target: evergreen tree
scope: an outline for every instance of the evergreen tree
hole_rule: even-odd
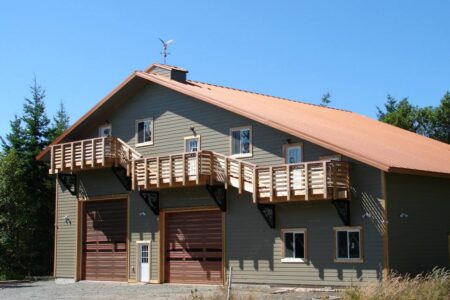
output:
[[[31,97],[25,99],[22,117],[16,117],[11,123],[11,131],[6,137],[6,141],[2,139],[3,149],[0,164],[0,249],[5,250],[0,252],[0,272],[9,277],[17,277],[27,275],[37,275],[50,274],[53,258],[53,238],[54,184],[48,176],[48,165],[35,159],[36,155],[48,145],[49,135],[49,121],[45,112],[45,91],[34,79],[30,89]]]
[[[331,99],[331,94],[327,92],[327,93],[322,96],[320,105],[326,107],[331,103],[330,97]]]
[[[66,111],[65,107],[63,103],[64,102],[60,102],[60,105],[55,117],[53,118],[53,122],[50,129],[49,134],[49,141],[53,141],[53,140],[64,132],[69,126],[70,118]]]

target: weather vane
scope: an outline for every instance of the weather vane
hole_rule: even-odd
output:
[[[161,53],[163,57],[163,61],[165,65],[166,64],[166,60],[167,56],[171,53],[168,52],[168,45],[174,41],[173,39],[167,40],[169,41],[164,41],[163,39],[159,38],[159,39],[163,45],[163,49]]]

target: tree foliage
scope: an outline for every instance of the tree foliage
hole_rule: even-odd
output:
[[[439,106],[435,107],[428,106],[424,107],[419,107],[411,104],[406,97],[399,101],[390,95],[387,96],[387,100],[384,105],[384,109],[377,108],[377,116],[379,120],[404,129],[450,144],[450,93],[446,92],[441,101]]]
[[[322,96],[320,105],[325,107],[329,105],[330,102],[331,104],[331,94],[328,92],[326,93]]]
[[[45,112],[45,91],[34,79],[30,89],[30,97],[25,99],[22,116],[17,116],[10,122],[11,130],[2,141],[2,151],[0,155],[0,274],[9,278],[18,278],[28,275],[39,275],[50,274],[53,260],[54,200],[54,182],[48,177],[48,165],[35,159],[36,155],[46,147],[52,139],[68,125],[68,120],[63,105],[55,117],[54,124],[50,124],[50,121]]]

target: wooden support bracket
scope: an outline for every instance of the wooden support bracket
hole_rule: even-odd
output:
[[[127,175],[127,170],[124,168],[120,166],[119,167],[113,166],[112,165],[112,170],[115,175],[126,190],[129,191],[131,190],[132,186],[131,178],[128,176]]]
[[[258,209],[267,223],[271,228],[275,228],[276,226],[275,209],[275,205],[273,204],[262,204],[258,203],[257,205]]]
[[[66,174],[60,173],[57,175],[59,180],[63,185],[72,195],[76,196],[77,194],[77,176],[74,174]]]
[[[222,185],[211,185],[207,184],[206,187],[207,190],[218,206],[221,210],[221,211],[225,212],[227,208],[226,190],[224,186]]]
[[[152,211],[155,215],[159,215],[160,208],[159,193],[158,191],[139,191],[139,193],[141,197],[147,205]]]
[[[332,204],[334,205],[339,216],[345,226],[350,226],[351,222],[350,211],[350,202],[347,200],[332,200]]]

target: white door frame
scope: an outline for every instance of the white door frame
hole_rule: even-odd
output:
[[[151,243],[150,239],[145,241],[136,241],[136,280],[139,282],[150,282],[151,280]],[[143,245],[148,245],[148,280],[144,281],[141,280],[141,246]]]

